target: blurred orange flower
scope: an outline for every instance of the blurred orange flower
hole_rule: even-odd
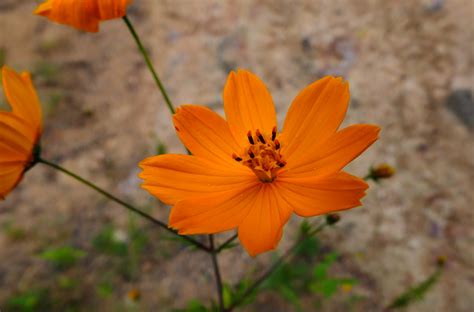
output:
[[[240,70],[236,73],[230,73],[224,91],[224,107],[227,121],[204,106],[186,105],[179,108],[173,119],[179,137],[193,155],[163,155],[147,158],[139,164],[143,170],[139,176],[145,181],[142,187],[167,204],[173,205],[168,224],[183,234],[215,233],[237,228],[240,241],[249,253],[253,256],[276,247],[282,235],[283,227],[293,212],[305,218],[359,206],[368,186],[363,180],[340,170],[360,154],[377,139],[380,128],[372,125],[354,125],[338,131],[347,110],[350,96],[348,83],[339,78],[327,77],[317,81],[305,88],[295,99],[290,108],[281,133],[277,132],[277,120],[273,101],[263,82],[250,72]]]
[[[19,183],[25,171],[31,163],[33,159],[33,151],[39,140],[42,130],[41,109],[37,94],[28,73],[23,73],[19,74],[5,66],[2,68],[2,75],[4,91],[7,99],[12,109],[12,112],[0,112],[0,199],[4,199],[7,194]]]
[[[92,32],[97,32],[99,29],[99,23],[102,21],[118,18],[125,16],[127,7],[131,2],[133,0],[47,0],[47,1],[39,5],[34,13],[48,18],[53,21],[71,26],[83,31]]]

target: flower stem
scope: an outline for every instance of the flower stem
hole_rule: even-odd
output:
[[[214,270],[218,295],[219,307],[219,311],[225,311],[224,307],[223,294],[223,289],[222,280],[220,272],[217,258],[217,254],[218,250],[216,249],[215,248],[214,240],[214,236],[213,234],[209,234],[209,241],[211,252],[212,262]]]
[[[173,105],[170,99],[164,86],[155,70],[148,53],[142,43],[136,31],[128,17],[124,15],[123,19],[134,39],[137,45],[139,50],[143,56],[146,64],[151,73],[156,84],[160,90],[165,101],[171,113],[175,115],[175,110]]]
[[[170,228],[164,223],[162,221],[158,220],[135,207],[128,203],[120,199],[99,187],[91,182],[68,170],[55,163],[39,158],[36,162],[42,163],[59,171],[75,179],[85,185],[89,187],[113,201],[133,212],[150,221],[156,225],[175,235],[176,235],[186,240],[198,248],[207,252],[211,252],[210,248],[190,237],[186,236],[182,236]]]
[[[235,234],[219,246],[216,250],[217,253],[221,252],[223,250],[228,246],[236,239],[238,238],[238,234]]]
[[[233,302],[231,304],[228,308],[223,311],[230,312],[245,300],[249,296],[267,279],[286,261],[291,257],[303,241],[304,242],[307,238],[315,235],[321,231],[327,224],[326,222],[322,223],[313,230],[306,235],[297,240],[286,252],[274,262],[272,266],[256,280],[255,280],[253,284],[249,286],[243,294]]]

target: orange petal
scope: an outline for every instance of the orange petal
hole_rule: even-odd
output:
[[[37,141],[38,137],[37,131],[31,125],[27,123],[27,121],[15,114],[10,112],[0,112],[0,124],[2,124],[6,127],[8,127],[21,134],[29,142],[33,145]]]
[[[180,201],[174,206],[171,212],[169,221],[170,227],[178,229],[180,234],[216,233],[236,228],[248,214],[251,208],[255,203],[258,194],[260,190],[260,183],[255,181],[253,184],[244,185],[225,191],[202,196],[194,197]]]
[[[34,143],[25,134],[21,133],[18,129],[11,126],[5,123],[0,122],[0,141],[2,145],[6,145],[19,152],[18,153],[23,155],[27,155],[31,154],[33,147]]]
[[[25,154],[21,149],[16,148],[10,144],[3,140],[0,140],[0,162],[22,161],[26,162],[29,158],[29,155]]]
[[[53,8],[53,1],[55,0],[48,0],[45,2],[40,4],[34,12],[34,14],[45,16],[48,16],[52,10]]]
[[[262,133],[271,134],[273,127],[277,125],[275,109],[271,96],[264,84],[258,77],[247,71],[242,70],[238,70],[237,73],[233,72],[230,73],[224,90],[224,105],[226,117],[231,131],[238,143],[242,146],[248,145],[247,138],[247,133],[250,129],[254,134],[258,128]]]
[[[225,191],[254,184],[259,181],[253,173],[244,166],[234,166],[236,167],[225,166],[199,157],[186,155],[176,155],[168,154],[148,158],[142,161],[139,165],[143,170],[138,176],[144,180],[142,187],[165,203],[170,204],[174,204],[179,201],[191,197],[198,197],[210,193]]]
[[[256,196],[256,200],[246,217],[238,227],[238,235],[241,242],[247,251],[251,256],[255,256],[260,253],[276,248],[281,238],[283,226],[286,224],[293,210],[285,199],[280,196],[278,188],[272,183],[261,184],[260,190]]]
[[[241,149],[233,137],[225,120],[216,113],[204,106],[188,105],[184,105],[179,108],[173,118],[176,130],[183,143],[194,155],[221,163],[228,164],[232,166],[243,166],[235,161],[232,157],[233,153],[241,154]]]
[[[305,153],[301,153],[289,155],[287,162],[287,168],[290,173],[294,175],[305,176],[319,176],[326,175],[337,172],[358,156],[372,144],[377,140],[380,129],[378,126],[359,124],[348,127],[334,134],[325,142],[319,145],[308,146]],[[283,171],[281,175],[286,175]]]
[[[99,16],[100,20],[107,20],[125,16],[127,7],[133,0],[99,0],[98,3]]]
[[[296,214],[305,217],[315,216],[332,212],[356,207],[361,205],[360,200],[365,194],[368,185],[361,179],[344,172],[339,172],[329,176],[323,177],[305,177],[307,178],[289,177],[284,178],[278,177],[276,183],[281,195],[292,205]]]
[[[72,0],[49,0],[42,4],[36,9],[34,13],[46,17],[52,21],[62,24],[68,25],[80,30],[91,32],[97,32],[99,23],[99,12],[96,0],[86,0],[82,1]]]
[[[53,21],[71,26],[80,30],[91,32],[97,32],[99,29],[99,22],[102,21],[121,17],[125,16],[127,7],[133,0],[48,0],[38,6],[34,13],[39,15],[44,16]]]
[[[20,181],[23,175],[24,167],[21,165],[12,164],[8,165],[4,164],[0,164],[0,200],[4,199],[8,193],[10,193],[14,188]]]
[[[333,134],[339,127],[346,113],[350,97],[348,82],[343,82],[341,78],[326,77],[313,83],[300,92],[293,102],[288,112],[284,125],[281,138],[282,144],[282,154],[289,156],[298,153],[306,153],[306,149],[310,146],[323,142]]]
[[[5,94],[10,105],[11,105],[13,113],[22,118],[35,130],[38,137],[42,127],[41,118],[41,108],[39,100],[34,87],[31,81],[29,74],[25,73],[19,74],[4,65],[2,72],[3,83]]]

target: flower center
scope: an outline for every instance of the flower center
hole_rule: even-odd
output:
[[[280,143],[276,137],[277,134],[275,126],[272,131],[271,135],[262,134],[257,128],[253,136],[251,131],[248,131],[247,135],[250,145],[245,149],[243,154],[239,156],[233,153],[232,157],[237,161],[250,168],[262,182],[268,183],[273,181],[276,177],[277,172],[287,164],[283,159],[281,154]]]

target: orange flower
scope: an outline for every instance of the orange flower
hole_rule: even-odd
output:
[[[18,74],[4,65],[2,71],[3,85],[6,97],[13,111],[9,112],[0,112],[0,199],[3,199],[20,181],[26,169],[30,166],[33,159],[33,151],[39,140],[42,131],[41,112],[40,104],[34,87],[28,73],[24,73]]]
[[[83,31],[92,32],[97,32],[99,29],[99,23],[102,21],[118,18],[125,16],[127,7],[132,0],[47,0],[47,1],[39,5],[34,13],[48,18],[53,21],[71,26]]]
[[[224,90],[224,107],[227,121],[206,107],[191,105],[182,106],[173,117],[178,136],[193,155],[162,155],[148,158],[139,163],[142,170],[140,176],[145,183],[141,186],[167,204],[173,205],[168,224],[183,234],[215,233],[237,228],[240,241],[252,256],[276,247],[282,235],[283,227],[293,212],[305,218],[359,206],[368,185],[362,180],[340,170],[360,154],[377,139],[380,128],[370,125],[354,125],[338,131],[347,109],[349,101],[349,86],[339,78],[327,77],[317,81],[303,90],[292,103],[282,130],[278,132],[276,115],[271,96],[262,81],[249,72],[240,70],[230,74]]]

